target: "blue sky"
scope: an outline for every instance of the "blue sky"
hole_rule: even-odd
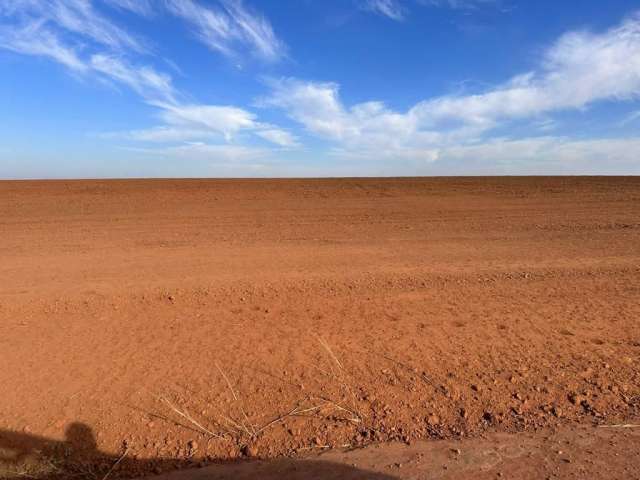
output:
[[[457,175],[496,174],[640,174],[640,7],[636,1],[445,0],[0,0],[0,178],[115,177]]]

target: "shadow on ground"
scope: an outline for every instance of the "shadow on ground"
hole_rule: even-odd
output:
[[[92,429],[83,423],[73,423],[67,428],[64,442],[24,433],[0,430],[0,479],[11,479],[28,478],[40,480],[82,479],[101,480],[124,478],[138,478],[177,470],[192,469],[178,474],[175,478],[186,479],[258,479],[271,480],[281,479],[306,480],[352,480],[359,479],[382,480],[395,480],[392,476],[358,469],[351,466],[319,460],[284,459],[272,461],[247,461],[221,465],[198,470],[198,462],[166,458],[139,459],[128,457],[125,444],[121,455],[106,454],[98,450]]]

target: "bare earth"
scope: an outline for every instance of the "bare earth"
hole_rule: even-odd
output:
[[[527,478],[639,478],[640,368],[640,177],[522,178],[482,178],[295,180],[187,180],[0,182],[0,478],[26,474],[50,478],[113,478],[148,474],[248,457],[262,459],[182,473],[169,478],[279,478],[284,470],[290,478]]]

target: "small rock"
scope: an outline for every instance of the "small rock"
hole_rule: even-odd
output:
[[[581,404],[587,400],[585,396],[575,393],[573,393],[569,395],[569,399],[571,403],[577,406],[581,405]]]
[[[246,445],[244,446],[243,446],[241,451],[244,456],[249,457],[257,457],[258,455],[258,449],[253,445]]]
[[[483,413],[483,417],[482,417],[486,422],[491,423],[495,420],[495,416],[492,412],[488,411],[486,411]]]

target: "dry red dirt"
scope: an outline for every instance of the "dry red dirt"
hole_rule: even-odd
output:
[[[578,425],[636,423],[640,408],[640,178],[470,178],[299,180],[187,180],[0,182],[0,459],[13,464],[3,470],[38,468],[28,450],[51,450],[48,475],[78,473],[100,479],[126,450],[126,455],[109,478],[248,456],[266,459],[395,440],[478,438],[488,432],[505,433],[570,428]]]

